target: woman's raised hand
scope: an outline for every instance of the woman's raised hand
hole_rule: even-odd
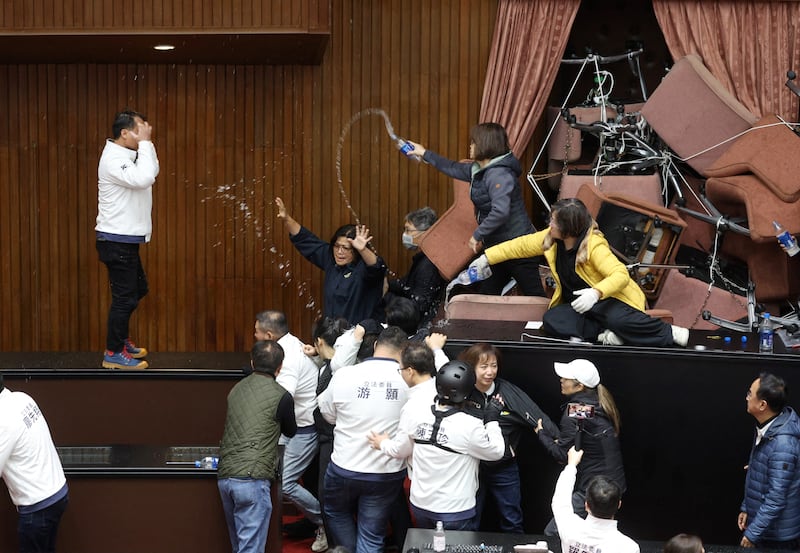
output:
[[[372,237],[369,232],[369,229],[364,225],[356,225],[356,234],[355,238],[348,239],[356,250],[360,252],[363,250],[372,239]]]
[[[275,197],[275,204],[278,209],[277,216],[280,219],[285,220],[287,216],[287,211],[285,205],[283,201],[280,197]]]

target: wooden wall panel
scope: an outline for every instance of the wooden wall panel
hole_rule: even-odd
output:
[[[79,30],[154,28],[191,28],[200,30],[240,28],[294,28],[310,30],[328,30],[330,0],[101,0],[5,0],[0,8],[0,30],[40,29]]]
[[[152,123],[161,169],[154,191],[154,237],[141,250],[151,289],[132,320],[132,337],[154,351],[235,351],[249,348],[255,312],[269,307],[287,311],[293,331],[306,340],[322,307],[321,272],[297,255],[275,213],[273,198],[280,195],[298,220],[325,239],[340,225],[357,219],[371,228],[377,249],[396,273],[405,273],[411,258],[400,242],[404,213],[428,204],[441,213],[451,204],[450,181],[432,168],[404,159],[390,143],[382,116],[371,114],[356,119],[342,136],[354,116],[365,109],[383,109],[399,135],[419,141],[451,158],[465,157],[469,129],[477,120],[496,7],[496,1],[386,0],[379,2],[335,0],[330,7],[331,41],[320,66],[84,64],[0,65],[0,108],[7,116],[0,121],[0,229],[6,246],[0,250],[0,351],[103,350],[109,294],[105,267],[98,261],[94,243],[97,162],[114,113],[125,106],[144,112]],[[322,0],[281,12],[258,0],[115,3],[43,0],[37,3],[5,2],[0,10],[0,28],[17,26],[238,25],[250,20],[264,26],[320,15]],[[341,139],[341,185],[352,208],[339,191],[336,154]]]

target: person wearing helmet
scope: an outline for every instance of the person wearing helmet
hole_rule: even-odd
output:
[[[475,530],[475,511],[479,464],[482,459],[491,461],[501,459],[505,450],[505,443],[498,422],[502,405],[495,399],[487,406],[486,423],[464,411],[464,405],[475,384],[475,373],[471,366],[461,361],[450,361],[440,368],[436,376],[437,396],[428,409],[405,410],[397,427],[404,430],[400,445],[390,456],[410,459],[413,470],[411,477],[410,499],[417,526],[423,528],[434,528],[437,521],[442,521],[445,528],[453,530]],[[383,450],[380,445],[388,436],[381,434],[369,437],[372,447]]]

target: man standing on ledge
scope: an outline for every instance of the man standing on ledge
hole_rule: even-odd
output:
[[[144,369],[149,366],[143,359],[147,354],[147,350],[134,344],[129,337],[129,320],[139,301],[148,293],[147,279],[139,255],[139,245],[150,241],[152,229],[151,211],[152,207],[152,188],[159,171],[159,164],[154,146],[151,141],[152,128],[143,115],[134,111],[126,110],[117,114],[112,125],[112,138],[107,140],[98,165],[98,212],[96,229],[96,246],[100,260],[107,266],[112,297],[107,323],[106,350],[102,364],[103,368]]]
[[[800,419],[795,411],[787,405],[787,388],[783,379],[768,373],[763,373],[751,384],[746,397],[747,410],[757,421],[756,431],[747,469],[744,498],[738,518],[738,527],[744,533],[740,543],[741,547],[755,547],[773,549],[797,550],[800,546]]]

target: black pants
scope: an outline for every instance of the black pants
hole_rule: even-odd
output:
[[[513,276],[522,295],[529,296],[545,296],[539,273],[539,265],[542,257],[534,257],[532,258],[513,259],[491,266],[492,276],[481,283],[480,290],[481,294],[500,295],[504,287]]]
[[[129,336],[129,325],[130,317],[140,301],[148,292],[148,283],[139,254],[139,243],[126,243],[97,240],[96,245],[100,260],[107,266],[112,297],[112,301],[109,311],[107,323],[107,338],[106,347],[109,351],[116,352],[122,351],[125,341]]]
[[[579,337],[588,342],[596,342],[599,334],[606,329],[613,331],[625,344],[660,347],[673,345],[672,327],[660,319],[654,318],[614,298],[609,298],[597,302],[587,313],[579,314],[568,304],[563,304],[552,307],[543,315],[543,329],[546,334],[566,338]]]
[[[29,513],[19,514],[18,533],[20,553],[47,553],[55,551],[55,542],[60,521],[68,503],[68,497],[65,497],[46,508]]]

